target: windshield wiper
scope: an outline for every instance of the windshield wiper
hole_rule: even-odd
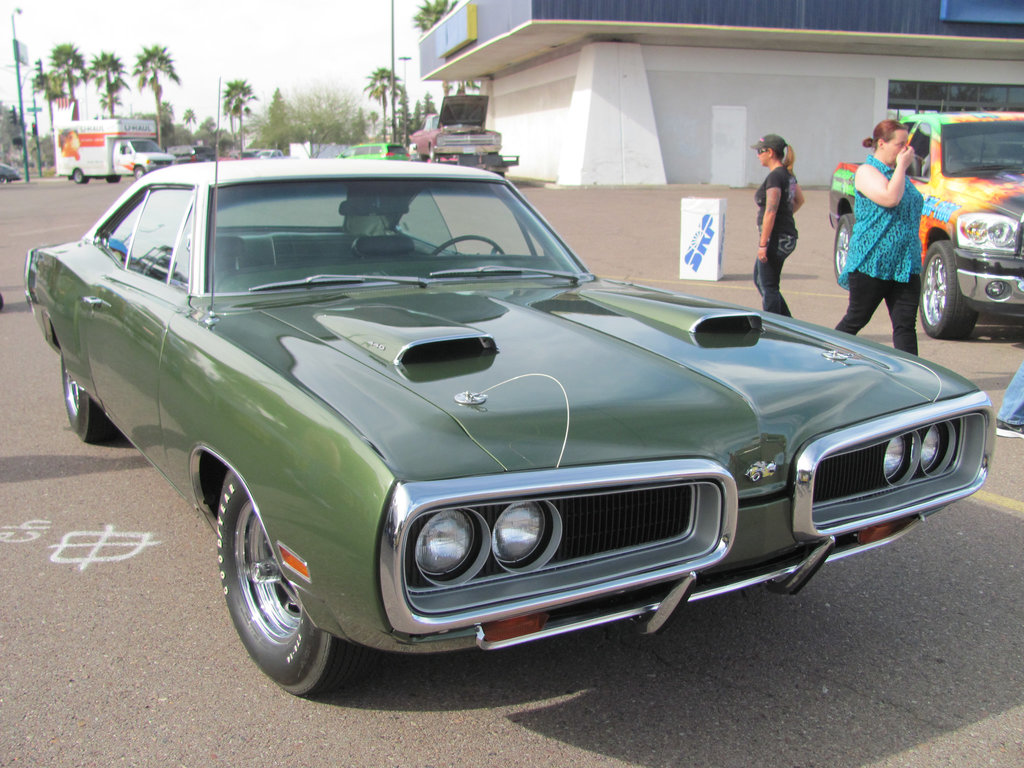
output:
[[[957,177],[970,175],[983,172],[1004,171],[1014,171],[1019,170],[1019,166],[1007,163],[998,163],[994,164],[984,164],[959,168],[954,171],[950,171],[948,175]]]
[[[460,277],[487,277],[497,275],[534,275],[562,278],[567,279],[578,285],[581,278],[580,274],[561,271],[531,268],[525,268],[496,265],[488,265],[472,268],[462,268],[437,271],[429,274],[429,278]]]
[[[427,279],[421,277],[374,275],[319,274],[303,278],[269,283],[249,287],[248,292],[259,292],[299,287],[304,287],[377,283],[392,283],[413,284],[424,288],[431,282]]]

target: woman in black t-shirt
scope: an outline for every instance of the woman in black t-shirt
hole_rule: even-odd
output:
[[[753,276],[755,285],[762,297],[762,304],[765,311],[787,316],[792,316],[787,304],[780,291],[780,279],[784,260],[795,250],[798,235],[793,214],[804,204],[804,196],[792,171],[796,155],[783,138],[775,134],[766,134],[751,147],[756,150],[761,165],[769,169],[769,174],[755,194],[755,201],[758,207],[757,221],[759,233],[759,241]]]

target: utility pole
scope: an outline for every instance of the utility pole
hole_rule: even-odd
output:
[[[25,183],[30,182],[28,152],[25,131],[24,108],[22,96],[22,87],[20,71],[21,55],[21,47],[17,39],[15,24],[15,15],[23,13],[21,8],[15,8],[11,15],[13,48],[14,54],[17,85],[18,93],[19,113],[21,137],[23,161],[24,179]]]

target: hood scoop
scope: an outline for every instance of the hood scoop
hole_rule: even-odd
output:
[[[760,337],[763,326],[762,319],[758,314],[739,312],[724,312],[722,313],[708,313],[699,318],[689,329],[698,346],[709,348],[751,346],[755,345]]]
[[[442,378],[452,374],[452,368],[462,371],[468,366],[475,370],[488,367],[498,348],[492,336],[467,325],[451,322],[431,314],[393,305],[371,305],[316,315],[317,322],[337,338],[347,340],[380,361],[400,369],[407,378],[416,380]],[[414,373],[412,369],[429,369],[419,373]]]

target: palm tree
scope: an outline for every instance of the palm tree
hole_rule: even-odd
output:
[[[190,108],[184,112],[182,121],[186,128],[191,131],[198,122],[194,111]]]
[[[99,82],[100,102],[101,109],[108,111],[110,117],[115,118],[115,108],[121,105],[119,93],[129,87],[124,77],[127,73],[120,58],[111,52],[102,52],[93,57],[90,68],[93,79]]]
[[[33,92],[42,94],[43,98],[47,101],[49,114],[50,130],[52,136],[54,129],[53,102],[65,95],[62,79],[59,73],[52,71],[53,70],[35,75],[32,81]]]
[[[252,114],[248,104],[253,101],[257,100],[250,85],[245,79],[226,82],[223,99],[223,113],[228,116],[233,132],[235,119],[238,121],[238,137],[237,142],[240,153],[244,148],[243,116]]]
[[[434,27],[445,16],[455,8],[457,0],[423,0],[413,18],[413,25],[421,32],[425,33]],[[447,96],[451,88],[449,81],[442,81],[443,94]]]
[[[70,43],[57,44],[51,51],[50,60],[51,66],[57,73],[61,80],[62,86],[70,99],[75,100],[75,89],[79,82],[87,82],[88,76],[85,59],[76,46]]]
[[[393,75],[390,69],[385,67],[378,67],[368,78],[369,83],[363,91],[372,99],[379,102],[382,106],[383,116],[382,122],[385,135],[388,121],[388,116],[387,107]]]
[[[416,28],[422,32],[427,32],[432,28],[446,15],[455,8],[456,0],[423,0],[416,13],[413,18],[413,23]]]
[[[161,110],[163,89],[159,79],[163,77],[180,85],[181,81],[175,71],[172,57],[165,46],[154,45],[148,48],[144,47],[141,53],[137,55],[137,59],[133,74],[137,77],[140,90],[147,88],[152,90],[155,98],[157,123],[157,143],[162,145],[161,124]]]

